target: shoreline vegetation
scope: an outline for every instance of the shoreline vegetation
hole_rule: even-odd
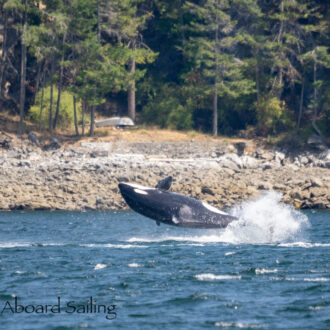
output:
[[[0,130],[0,211],[19,210],[113,210],[128,209],[117,188],[119,182],[132,182],[153,187],[162,178],[172,174],[174,180],[172,191],[190,196],[206,202],[221,209],[239,205],[244,201],[254,199],[266,192],[273,191],[281,194],[283,202],[292,204],[295,208],[306,209],[330,209],[330,154],[329,149],[311,151],[295,152],[267,146],[260,140],[216,138],[198,133],[136,128],[132,129],[109,129],[106,137],[88,137],[77,140],[63,135],[56,138],[38,136],[35,142],[31,136],[23,135],[22,139],[13,134]]]
[[[330,89],[329,20],[330,6],[323,0],[305,1],[301,0],[281,1],[237,0],[230,1],[200,0],[111,1],[79,0],[70,1],[28,0],[0,0],[0,115],[7,111],[20,116],[16,131],[20,134],[28,132],[23,121],[29,120],[52,136],[56,130],[75,126],[75,135],[95,134],[95,117],[128,116],[135,124],[180,130],[194,130],[208,132],[214,136],[222,135],[231,136],[248,129],[254,136],[278,136],[285,133],[293,147],[301,146],[310,136],[316,135],[321,142],[329,145],[330,129]]]
[[[109,210],[127,208],[118,191],[118,182],[133,182],[153,187],[160,179],[169,175],[174,177],[173,191],[194,197],[220,208],[227,208],[257,197],[265,191],[279,192],[283,200],[299,208],[329,209],[330,155],[330,105],[329,5],[324,1],[281,0],[276,2],[251,0],[223,1],[206,0],[108,1],[83,0],[65,1],[0,0],[0,210]],[[137,125],[132,129],[119,130],[95,127],[96,119],[127,116]]]

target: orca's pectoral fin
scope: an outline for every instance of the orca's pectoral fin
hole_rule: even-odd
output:
[[[155,188],[163,190],[169,190],[172,184],[173,180],[172,176],[169,176],[164,179],[160,180],[157,184]]]
[[[157,226],[160,226],[160,222],[158,221],[156,221]]]

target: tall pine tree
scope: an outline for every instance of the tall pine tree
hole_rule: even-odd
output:
[[[229,12],[230,8],[228,0],[207,0],[200,4],[195,4],[191,2],[186,2],[186,10],[194,16],[190,23],[189,27],[191,35],[184,48],[186,55],[193,61],[194,65],[193,70],[199,72],[205,80],[205,85],[204,94],[211,95],[213,99],[212,132],[214,136],[218,135],[218,122],[219,98],[226,96],[237,98],[244,94],[253,92],[254,83],[244,78],[242,74],[242,69],[244,62],[235,55],[235,44],[237,43],[235,22],[231,18]]]

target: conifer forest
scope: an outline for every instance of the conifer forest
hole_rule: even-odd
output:
[[[326,139],[330,137],[330,2],[322,0],[89,0],[0,0],[0,114],[7,112],[19,116],[18,135],[23,133],[26,119],[34,122],[41,130],[52,131],[58,128],[72,127],[76,134],[94,134],[95,117],[127,116],[140,125],[183,130],[195,130],[217,135],[235,136],[239,131],[249,131],[258,136],[271,136],[282,134],[293,136],[309,136],[313,134]]]

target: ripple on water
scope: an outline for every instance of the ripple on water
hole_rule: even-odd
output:
[[[278,245],[281,247],[294,247],[307,248],[324,247],[330,247],[330,243],[318,243],[300,242],[293,242],[291,243],[282,243]]]
[[[288,281],[297,281],[314,282],[326,282],[330,281],[330,278],[323,277],[319,277],[313,278],[312,277],[308,278],[292,277],[286,277],[288,278],[284,278]]]
[[[102,269],[108,267],[108,265],[106,264],[100,264],[102,263],[98,264],[94,267],[94,270],[97,270]]]
[[[141,267],[141,265],[137,263],[131,263],[127,265],[129,266],[127,267],[136,268]]]
[[[204,274],[199,274],[195,275],[195,278],[200,281],[206,281],[223,280],[239,280],[243,277],[239,275],[217,275],[210,273],[202,273]]]
[[[267,274],[276,273],[279,271],[276,269],[272,269],[260,268],[256,268],[255,271],[256,274]]]
[[[123,244],[112,244],[108,243],[110,244],[81,244],[82,247],[93,247],[98,248],[102,247],[111,248],[124,249],[141,248],[146,248],[150,247],[146,245],[141,245]]]
[[[260,324],[252,323],[234,322],[216,322],[213,324],[217,327],[224,328],[235,328],[252,329],[256,329],[269,328],[267,327],[269,326]]]

